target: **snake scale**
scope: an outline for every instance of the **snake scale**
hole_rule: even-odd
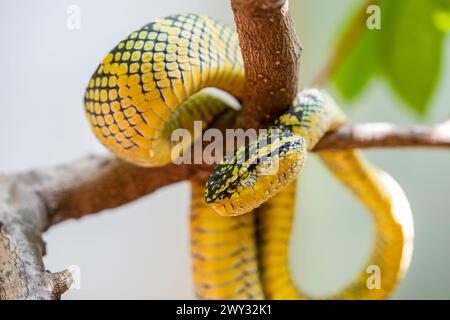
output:
[[[345,122],[345,118],[333,101],[324,91],[317,88],[306,88],[298,94],[292,104],[267,132],[248,144],[238,148],[233,157],[225,159],[212,173],[206,185],[197,181],[191,181],[192,195],[190,224],[192,257],[196,295],[202,299],[298,299],[314,298],[303,293],[294,283],[290,275],[288,251],[295,206],[295,181],[303,166],[306,155],[326,132],[336,129]],[[202,121],[205,127],[230,107],[224,100],[200,90],[209,87],[219,88],[240,99],[244,92],[245,73],[237,35],[232,29],[210,18],[191,14],[169,16],[148,24],[133,32],[106,55],[90,80],[84,98],[85,111],[93,132],[107,148],[121,158],[141,166],[162,166],[170,162],[173,145],[170,139],[173,129],[184,128],[192,132],[194,119]],[[345,299],[380,299],[388,297],[405,273],[409,265],[412,252],[413,228],[411,210],[402,190],[389,175],[367,163],[356,150],[334,152],[320,152],[319,156],[334,175],[348,187],[372,214],[375,227],[376,241],[367,266],[377,265],[381,271],[381,288],[369,288],[367,284],[368,275],[365,267],[352,283],[334,295],[320,298]],[[272,175],[264,171],[275,164],[277,169]]]

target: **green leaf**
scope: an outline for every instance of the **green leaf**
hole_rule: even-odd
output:
[[[449,12],[442,10],[438,10],[434,13],[433,18],[434,23],[436,26],[439,31],[446,33],[450,31],[450,12]]]
[[[450,0],[435,0],[436,3],[435,8],[436,6],[435,11],[433,15],[433,20],[435,25],[438,30],[444,33],[446,33],[450,32]]]
[[[395,0],[395,7],[391,6],[391,12],[385,14],[379,53],[379,63],[384,75],[389,81],[392,87],[411,110],[423,115],[426,111],[439,79],[442,61],[443,43],[444,34],[437,29],[433,21],[436,1],[424,0]]]
[[[348,56],[344,59],[334,75],[335,84],[337,88],[346,99],[350,100],[356,98],[364,89],[370,81],[375,70],[377,61],[373,53],[376,49],[377,40],[376,33],[370,32],[364,32],[352,51],[349,52]]]
[[[391,87],[412,111],[418,114],[425,114],[429,107],[429,103],[439,81],[444,47],[444,35],[450,28],[450,0],[381,0],[377,2],[381,9],[381,29],[370,30],[365,26],[352,48],[342,60],[332,76],[337,88],[345,98],[352,99],[361,94],[371,79],[376,75],[381,75],[387,79]],[[342,36],[348,34],[353,26],[347,22],[346,32]]]

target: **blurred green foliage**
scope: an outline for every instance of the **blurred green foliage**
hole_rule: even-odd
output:
[[[333,75],[335,85],[345,98],[352,99],[359,95],[374,76],[381,76],[387,79],[392,88],[411,110],[420,115],[424,114],[428,111],[432,96],[439,82],[443,56],[445,35],[450,29],[450,0],[382,0],[373,2],[380,7],[381,29],[370,29],[365,25],[350,50],[343,58]],[[346,22],[342,37],[352,31],[348,28],[355,28],[353,23]],[[366,18],[372,16],[368,12]],[[353,16],[350,22],[355,20]],[[343,37],[340,41],[346,41]]]

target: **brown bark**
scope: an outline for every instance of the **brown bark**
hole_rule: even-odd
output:
[[[58,299],[70,286],[73,277],[68,270],[58,273],[49,273],[44,268],[42,257],[46,251],[41,235],[51,225],[70,218],[77,218],[130,202],[165,185],[186,179],[193,174],[188,166],[180,166],[170,165],[165,167],[148,169],[131,165],[113,157],[105,157],[91,156],[73,163],[52,168],[32,171],[16,175],[0,177],[0,299]]]
[[[48,169],[41,173],[35,173],[41,177],[44,177],[37,191],[43,200],[47,208],[51,225],[70,218],[77,218],[103,210],[120,206],[152,192],[163,186],[187,179],[192,175],[191,168],[185,165],[171,165],[155,168],[146,168],[135,166],[113,157],[99,157],[91,156],[71,164],[62,166],[52,169]]]
[[[424,147],[428,148],[437,147],[450,147],[450,120],[441,124],[430,126],[417,125],[409,126],[402,126],[386,123],[375,123],[359,124],[344,126],[333,132],[328,134],[315,146],[314,151],[329,150],[334,150],[381,147],[386,148],[413,147]]]
[[[72,278],[71,273],[67,271],[52,274],[46,271],[43,264],[42,257],[45,252],[45,246],[40,234],[48,224],[47,209],[43,202],[28,184],[36,182],[36,177],[31,175],[25,178],[17,176],[5,177],[0,177],[0,295],[0,299],[56,299],[71,286]]]
[[[297,92],[297,78],[300,55],[302,50],[297,37],[294,26],[288,12],[288,1],[276,0],[233,0],[231,1],[243,56],[246,73],[246,94],[244,98],[244,107],[237,121],[237,128],[257,128],[268,124],[285,110],[293,100]]]

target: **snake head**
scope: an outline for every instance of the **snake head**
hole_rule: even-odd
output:
[[[255,140],[246,145],[239,148],[231,158],[226,158],[214,169],[207,182],[205,199],[206,203],[211,204],[212,208],[220,214],[226,216],[232,216],[244,214],[258,207],[276,194],[296,178],[303,166],[307,154],[306,144],[302,136],[287,132],[280,132],[275,129],[266,134],[262,134]]]

